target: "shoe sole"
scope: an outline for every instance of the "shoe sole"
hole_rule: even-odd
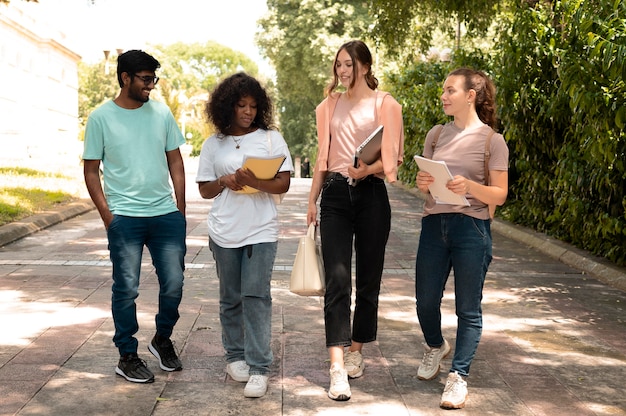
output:
[[[438,369],[434,375],[429,378],[424,377],[417,375],[417,378],[421,380],[427,381],[432,380],[438,376],[441,370],[441,364],[440,364]],[[446,358],[447,358],[451,351],[451,346],[449,346],[449,348],[447,352],[443,355],[440,361]]]
[[[249,398],[258,398],[262,397],[266,394],[267,390],[263,392],[246,392],[244,389],[244,397]]]
[[[328,395],[328,397],[333,400],[338,401],[347,401],[352,397],[344,394],[340,394],[336,396],[332,395],[329,390]]]
[[[164,365],[158,352],[151,344],[148,345],[148,350],[158,359],[160,368],[165,371],[171,372],[176,371],[181,371],[182,367],[177,368],[169,367],[168,367]]]
[[[153,377],[149,379],[138,379],[127,376],[119,367],[116,367],[115,371],[117,375],[118,375],[126,379],[127,381],[137,383],[143,383],[145,384],[154,382],[154,377]]]
[[[454,404],[450,402],[444,402],[440,403],[440,407],[443,409],[461,409],[465,407],[465,404],[467,400],[467,396],[466,395],[466,400],[462,403],[458,404]]]

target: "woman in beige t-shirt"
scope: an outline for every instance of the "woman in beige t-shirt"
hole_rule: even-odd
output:
[[[321,193],[320,231],[326,282],[324,309],[326,343],[330,357],[330,380],[329,397],[334,400],[349,400],[351,395],[348,377],[355,378],[363,375],[364,365],[361,351],[363,344],[376,340],[378,299],[383,268],[385,248],[389,233],[391,212],[384,177],[390,182],[396,181],[398,165],[403,161],[403,130],[401,105],[389,94],[377,90],[378,81],[372,74],[372,56],[366,45],[360,41],[351,41],[341,46],[336,56],[333,67],[333,79],[326,90],[327,97],[316,109],[319,150],[314,170],[307,215],[307,225],[317,221],[317,200]],[[384,125],[380,158],[369,165],[361,161],[354,165],[355,150],[375,128]],[[351,266],[353,242],[356,255],[356,300],[353,325],[350,321],[352,282]],[[344,93],[334,92],[340,83],[346,89]],[[355,186],[349,184],[348,178],[360,180]]]
[[[423,357],[417,373],[418,378],[424,380],[435,379],[439,373],[441,360],[451,352],[451,346],[442,336],[441,319],[441,300],[451,270],[454,270],[455,305],[458,324],[453,358],[440,404],[443,409],[464,408],[467,395],[466,380],[482,333],[482,290],[487,270],[492,258],[492,249],[489,205],[502,205],[506,199],[508,178],[508,149],[503,137],[491,129],[495,126],[495,86],[483,72],[462,68],[450,73],[445,81],[441,98],[445,114],[453,117],[453,122],[432,128],[426,138],[423,157],[445,162],[454,178],[446,184],[449,190],[466,198],[468,205],[437,204],[429,192],[429,186],[435,179],[427,172],[419,171],[416,179],[417,187],[429,197],[425,205],[416,262],[416,286],[417,314],[425,340]]]

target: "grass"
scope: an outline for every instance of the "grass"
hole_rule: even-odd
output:
[[[77,180],[73,178],[60,173],[51,173],[23,167],[0,167],[0,226],[11,222],[18,221],[26,217],[51,209],[58,205],[76,200],[78,196],[75,191]]]

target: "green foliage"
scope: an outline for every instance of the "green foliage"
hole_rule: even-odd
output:
[[[405,56],[412,60],[415,52],[426,52],[433,43],[433,37],[435,33],[442,32],[448,40],[453,40],[456,49],[460,49],[462,40],[485,36],[506,0],[428,0],[424,1],[402,0],[371,0],[372,13],[376,18],[373,33],[374,37],[387,48],[393,56]]]
[[[96,64],[87,64],[83,62],[79,62],[78,67],[78,75],[79,87],[78,91],[79,121],[82,128],[84,128],[89,114],[97,107],[106,101],[115,98],[119,90],[119,85],[117,80],[115,58],[109,57],[108,66],[109,70],[107,75],[105,67],[105,60]]]
[[[258,76],[258,65],[244,54],[222,45],[213,41],[209,41],[205,43],[196,43],[188,44],[180,42],[168,45],[157,45],[152,47],[155,56],[161,63],[160,73],[162,78],[168,81],[171,89],[185,92],[188,96],[192,96],[199,91],[211,91],[219,81],[227,76],[239,71],[244,71],[254,77]]]
[[[449,70],[449,64],[440,62],[418,62],[413,66],[404,70],[397,75],[387,74],[388,80],[392,86],[389,91],[403,107],[403,117],[405,136],[405,144],[404,149],[405,155],[404,162],[399,169],[399,180],[414,187],[417,170],[417,165],[412,159],[414,155],[421,155],[423,151],[423,143],[427,133],[434,125],[446,122],[447,118],[443,112],[439,98],[441,94],[443,81]]]
[[[551,3],[540,2],[530,7],[524,3],[515,12],[509,30],[505,31],[499,43],[498,66],[501,70],[497,82],[501,107],[501,116],[511,151],[510,192],[503,214],[510,220],[542,231],[622,265],[626,264],[626,195],[626,150],[624,128],[626,120],[626,86],[624,82],[626,51],[626,6],[621,1],[605,2],[571,0]]]
[[[371,22],[366,4],[359,0],[346,1],[330,0],[317,1],[305,0],[267,0],[268,14],[258,22],[263,30],[257,34],[257,42],[263,54],[270,59],[276,69],[276,80],[277,106],[282,132],[290,148],[291,154],[306,156],[313,160],[317,152],[317,142],[314,109],[323,99],[323,90],[331,74],[331,67],[337,48],[346,41],[355,38],[367,40],[368,26]]]

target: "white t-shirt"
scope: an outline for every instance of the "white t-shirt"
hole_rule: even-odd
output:
[[[221,247],[234,248],[260,243],[277,241],[279,229],[277,218],[277,210],[271,195],[264,192],[245,194],[235,192],[226,187],[214,200],[208,219],[209,237]],[[293,163],[286,142],[278,131],[269,131],[269,139],[266,130],[260,129],[238,138],[240,149],[235,148],[237,144],[231,135],[219,138],[214,134],[204,142],[200,155],[196,182],[215,181],[219,177],[233,173],[242,166],[245,156],[265,156],[284,155],[286,158],[279,170],[293,172]]]

